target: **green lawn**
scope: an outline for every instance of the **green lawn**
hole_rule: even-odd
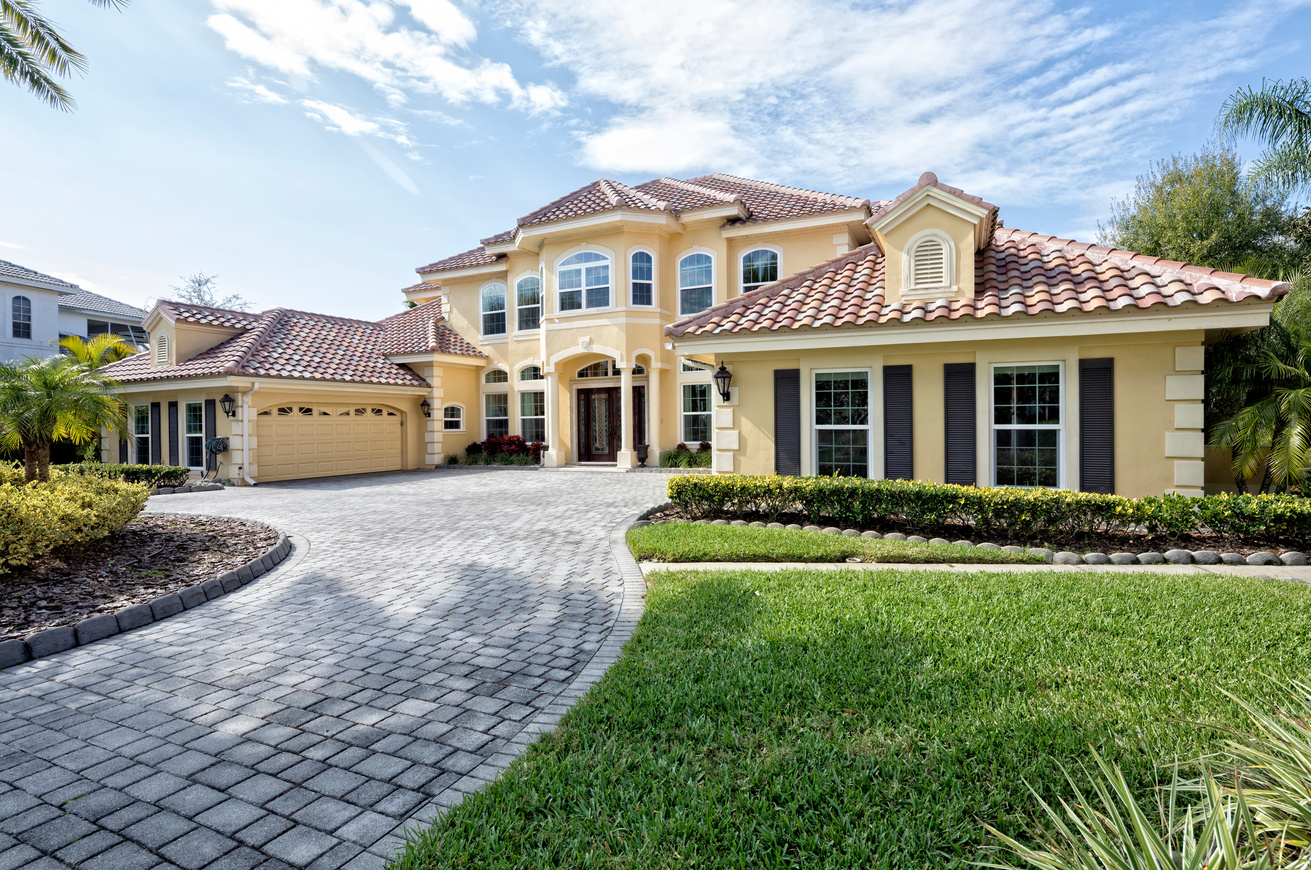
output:
[[[817,532],[690,523],[661,523],[630,529],[627,539],[630,549],[638,560],[669,562],[841,562],[854,557],[864,562],[893,563],[1044,563],[1039,556],[953,545],[940,545],[848,537]]]
[[[1255,699],[1268,691],[1264,676],[1311,675],[1311,587],[1226,577],[1061,573],[963,575],[944,572],[790,571],[773,572],[661,572],[653,575],[645,616],[621,659],[561,723],[487,789],[467,799],[412,844],[398,868],[923,868],[968,865],[983,841],[980,819],[1016,833],[1035,812],[1025,781],[1050,800],[1068,793],[1060,767],[1087,761],[1089,743],[1119,765],[1146,795],[1160,763],[1195,757],[1219,744],[1215,733],[1194,723],[1235,724],[1241,719],[1221,688]]]

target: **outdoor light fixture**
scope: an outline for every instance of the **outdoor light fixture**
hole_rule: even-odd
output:
[[[219,401],[220,406],[227,417],[232,419],[235,415],[235,401],[229,394],[225,393]]]
[[[425,397],[420,404],[420,408],[425,418],[431,418],[431,405]]]
[[[713,375],[713,379],[722,398],[726,403],[730,398],[730,387],[732,378],[732,374],[725,367],[722,362],[717,372]]]

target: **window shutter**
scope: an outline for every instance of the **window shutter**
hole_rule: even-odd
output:
[[[976,410],[975,363],[944,364],[945,428],[945,479],[948,484],[975,485],[977,481],[976,468]]]
[[[206,442],[216,437],[216,400],[207,398],[204,403],[204,437]],[[206,451],[204,467],[208,470],[213,470],[216,466],[217,459]]]
[[[916,245],[912,259],[912,287],[933,287],[948,284],[945,277],[946,267],[946,248],[940,240],[931,238],[921,241]]]
[[[169,464],[173,466],[179,466],[179,407],[177,401],[169,401],[168,406],[169,446]]]
[[[127,438],[122,438],[119,443],[119,462],[122,464],[128,464],[129,460],[129,447]]]
[[[801,474],[800,417],[800,370],[796,369],[774,370],[774,424],[775,446],[775,474],[796,476]]]
[[[161,404],[153,401],[150,406],[150,423],[151,427],[150,442],[150,453],[151,463],[157,465],[162,464],[162,447]]]
[[[912,365],[884,366],[883,372],[884,410],[884,477],[890,479],[913,479]]]
[[[1079,360],[1080,408],[1080,486],[1083,491],[1107,494],[1114,494],[1114,390],[1112,357]]]

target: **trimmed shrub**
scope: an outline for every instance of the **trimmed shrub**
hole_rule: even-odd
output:
[[[711,448],[707,442],[701,442],[700,448],[696,451],[692,451],[686,444],[680,442],[672,449],[661,454],[659,461],[659,466],[665,468],[709,468],[711,464]]]
[[[527,442],[520,436],[514,435],[502,437],[492,437],[480,442],[475,442],[466,447],[466,457],[462,464],[536,465],[540,462],[542,452],[545,446],[541,441]]]
[[[901,480],[872,480],[848,477],[723,476],[674,476],[667,483],[668,496],[674,505],[696,517],[761,514],[773,519],[784,513],[805,515],[813,524],[824,517],[838,524],[859,525],[882,519],[913,530],[930,530],[958,524],[972,527],[978,535],[1006,534],[1019,539],[1071,539],[1083,534],[1095,534],[1139,528],[1149,533],[1171,536],[1205,532],[1246,539],[1304,541],[1311,537],[1311,499],[1285,495],[1250,495],[1226,494],[1198,498],[1176,495],[1131,499],[1119,496],[1049,489],[984,488]]]
[[[178,466],[149,465],[107,464],[92,461],[61,466],[62,470],[69,474],[97,477],[147,485],[152,488],[185,486],[190,477],[190,469]]]
[[[82,544],[105,536],[121,528],[139,514],[151,492],[150,486],[91,475],[63,474],[46,482],[27,485],[0,484],[0,574],[5,573],[59,547]]]

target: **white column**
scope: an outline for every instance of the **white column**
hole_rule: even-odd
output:
[[[647,409],[647,442],[649,446],[647,465],[653,467],[658,465],[660,445],[661,417],[662,410],[660,389],[662,369],[654,367],[654,360],[652,366],[648,368]]]
[[[617,461],[618,466],[622,468],[634,467],[636,463],[636,457],[633,447],[633,424],[632,369],[631,365],[625,365],[620,369],[621,383],[620,422],[620,448],[618,452]]]
[[[546,435],[549,449],[543,451],[542,464],[546,467],[556,467],[565,464],[562,448],[562,440],[560,436],[560,415],[558,405],[558,374],[553,371],[547,371],[546,377],[545,411],[546,415]]]

